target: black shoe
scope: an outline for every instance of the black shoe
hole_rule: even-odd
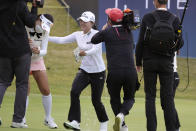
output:
[[[0,127],[2,124],[1,118],[0,117]]]

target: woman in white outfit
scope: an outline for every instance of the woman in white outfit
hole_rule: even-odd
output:
[[[52,97],[50,91],[46,70],[46,68],[44,62],[43,55],[44,57],[47,53],[48,39],[50,31],[50,27],[52,27],[53,23],[53,18],[51,15],[47,14],[43,14],[38,16],[34,28],[27,28],[27,30],[30,40],[30,46],[32,51],[31,64],[30,70],[30,74],[32,74],[37,83],[39,89],[42,95],[42,103],[44,107],[45,113],[45,117],[44,124],[50,128],[57,128],[57,126],[52,117],[51,118],[52,102]],[[28,106],[28,101],[29,97],[27,97],[26,106],[26,110]],[[30,83],[29,85],[29,90],[28,94],[29,96],[30,88]],[[24,117],[23,121],[26,123],[26,119]]]
[[[76,60],[81,60],[81,64],[77,74],[73,82],[71,91],[70,96],[71,94],[71,104],[68,117],[69,122],[64,122],[64,127],[69,129],[76,130],[80,130],[81,115],[80,108],[80,102],[79,97],[83,89],[85,89],[90,83],[91,87],[91,91],[92,102],[96,112],[98,119],[100,122],[100,131],[107,131],[108,116],[107,115],[104,106],[101,101],[102,92],[104,87],[105,75],[105,65],[102,56],[102,43],[95,45],[94,45],[88,42],[92,39],[91,38],[99,31],[93,29],[92,27],[94,26],[95,22],[95,16],[92,12],[88,11],[86,11],[78,18],[79,24],[81,28],[82,31],[77,31],[67,36],[63,37],[49,37],[49,41],[52,42],[59,44],[77,43],[78,47],[75,51]]]

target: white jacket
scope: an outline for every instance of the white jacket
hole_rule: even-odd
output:
[[[65,44],[72,43],[76,42],[80,50],[81,50],[85,51],[86,55],[86,56],[83,57],[80,67],[82,69],[89,73],[94,73],[101,72],[105,70],[105,65],[102,56],[102,43],[95,45],[87,42],[90,42],[92,37],[99,31],[92,29],[87,33],[85,34],[84,35],[83,31],[78,31],[71,34],[67,36],[63,37],[49,37],[49,41],[54,43],[61,44]]]

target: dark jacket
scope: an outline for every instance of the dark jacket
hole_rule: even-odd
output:
[[[26,31],[25,26],[27,26],[31,28],[34,27],[36,18],[37,16],[37,9],[36,7],[32,7],[31,13],[30,13],[26,4],[25,0],[5,0],[2,2],[1,0],[0,5],[0,19],[1,17],[0,24],[0,56],[3,57],[16,57],[20,56],[29,52],[30,53],[31,52],[28,40],[27,32]]]
[[[135,69],[133,54],[133,40],[132,33],[130,32],[124,31],[126,30],[122,27],[110,27],[97,33],[91,40],[92,43],[97,44],[101,42],[105,42],[106,49],[107,65],[108,70],[124,69],[129,68],[129,69],[133,68]]]
[[[154,25],[156,21],[152,14],[153,13],[149,13],[145,15],[144,15],[141,26],[140,30],[139,39],[136,48],[136,65],[138,66],[142,66],[142,60],[144,61],[149,59],[153,59],[154,58],[158,60],[159,58],[164,57],[172,62],[173,60],[174,52],[170,55],[172,56],[163,56],[153,53],[151,49],[149,48],[148,43],[147,44],[144,40],[146,29],[148,27],[152,27]],[[173,14],[167,11],[160,10],[156,10],[156,11],[160,17],[161,20],[167,20],[169,19],[172,14],[173,16]],[[176,33],[179,27],[180,21],[178,17],[177,16],[173,22],[173,27]],[[180,49],[183,45],[183,40],[181,36],[179,43],[177,44],[181,46],[176,46],[179,47],[174,50],[175,51],[176,51]]]

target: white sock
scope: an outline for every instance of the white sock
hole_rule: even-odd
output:
[[[48,96],[44,96],[43,94],[42,99],[42,103],[44,107],[45,113],[45,119],[47,120],[51,118],[52,102],[52,97],[50,93]]]
[[[23,119],[23,123],[26,123],[26,118],[25,118],[28,107],[29,103],[29,96],[27,96],[26,102],[26,106],[25,115]]]
[[[29,103],[29,96],[27,96],[26,103],[26,111],[27,111]]]
[[[108,121],[104,122],[100,122],[100,131],[107,131],[107,129]]]

